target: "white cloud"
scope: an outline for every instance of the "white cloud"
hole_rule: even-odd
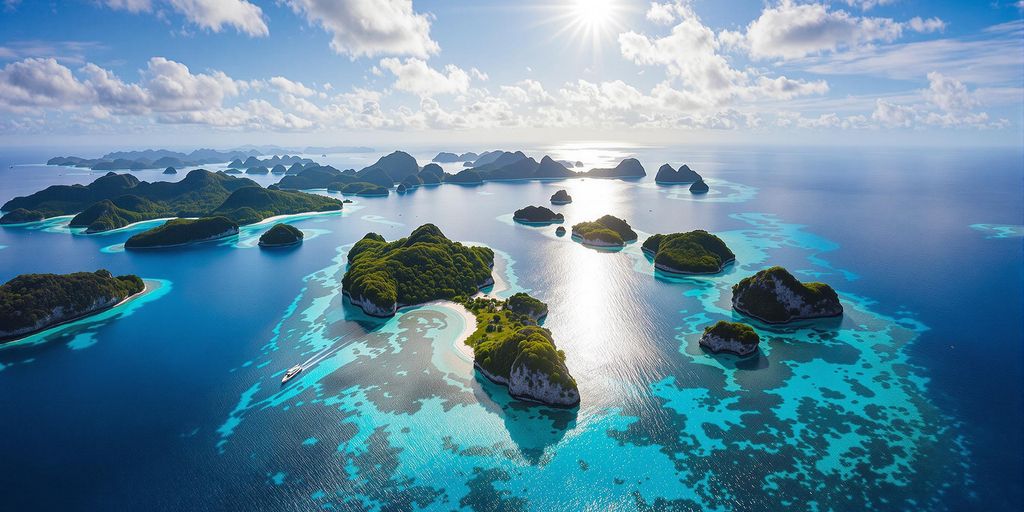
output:
[[[810,82],[783,77],[771,78],[754,69],[741,70],[733,68],[720,50],[736,44],[735,33],[725,31],[718,35],[701,21],[687,4],[676,3],[671,6],[673,15],[680,20],[665,37],[652,37],[632,31],[620,34],[619,40],[621,55],[640,65],[663,66],[670,79],[678,80],[681,86],[679,91],[675,91],[666,84],[658,88],[664,98],[674,105],[687,105],[690,109],[722,106],[739,98],[748,99],[763,97],[785,99],[808,94],[822,94],[829,89],[824,81]]]
[[[452,94],[463,93],[468,90],[470,81],[469,74],[457,66],[450,64],[445,67],[443,73],[432,68],[423,60],[415,58],[406,58],[404,61],[391,57],[380,60],[380,67],[397,77],[393,85],[395,89],[416,94],[422,97],[428,97],[440,94]]]
[[[932,17],[934,18],[923,19],[920,17],[914,17],[907,22],[907,26],[913,31],[921,33],[929,33],[941,31],[945,29],[946,25],[944,21],[938,18]]]
[[[281,92],[297,96],[304,97],[312,96],[316,94],[316,91],[299,82],[292,81],[282,76],[276,76],[269,79],[269,84]]]
[[[332,35],[331,47],[335,52],[353,57],[372,57],[380,55],[405,55],[426,58],[440,50],[439,46],[430,36],[431,15],[414,12],[411,0],[286,0],[294,11],[304,15],[310,24],[319,25]]]
[[[883,41],[890,42],[901,36],[903,26],[889,18],[856,17],[842,10],[832,11],[825,5],[815,3],[797,4],[789,0],[784,0],[779,5],[764,9],[760,16],[747,27],[746,37],[752,57],[761,59],[768,58],[796,58],[818,53],[857,46],[871,41]]]
[[[7,64],[0,72],[0,105],[16,110],[28,107],[58,107],[86,100],[91,94],[89,89],[72,75],[71,70],[52,59],[31,58]]]
[[[932,103],[947,112],[956,113],[966,112],[979,105],[977,99],[968,91],[966,86],[960,81],[946,77],[938,72],[932,72],[927,75],[929,82],[929,88],[924,93],[925,97]]]
[[[895,3],[896,0],[844,0],[846,4],[851,6],[860,8],[862,10],[868,10],[873,8],[876,6],[880,6]]]
[[[262,9],[246,0],[162,0],[192,23],[202,28],[215,32],[220,32],[226,26],[232,27],[238,31],[254,37],[269,35],[269,29],[264,20]],[[154,11],[153,0],[104,0],[105,4],[112,9],[129,11],[135,13]]]

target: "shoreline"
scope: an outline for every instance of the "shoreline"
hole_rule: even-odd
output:
[[[127,303],[148,293],[154,289],[144,278],[143,280],[144,286],[143,290],[131,295],[112,305],[79,315],[29,332],[18,335],[14,338],[0,338],[0,346],[16,343],[27,339],[31,337],[62,326],[117,308]]]
[[[815,316],[797,316],[784,321],[771,321],[751,313],[734,303],[732,304],[733,310],[745,316],[769,325],[783,325],[798,321],[836,318],[844,316],[846,310],[842,308],[842,304],[840,301],[841,310],[835,314]]]
[[[125,250],[152,250],[172,248],[183,247],[221,240],[234,236],[238,236],[240,232],[236,230],[232,233],[226,234],[221,234],[213,237],[176,244],[138,247],[129,247],[125,245]]]

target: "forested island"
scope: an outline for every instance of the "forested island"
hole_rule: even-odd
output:
[[[537,325],[537,320],[547,314],[547,305],[527,294],[519,293],[504,301],[488,298],[472,298],[461,301],[476,317],[477,327],[465,342],[474,350],[474,366],[486,377],[493,382],[507,386],[511,396],[520,400],[531,401],[553,406],[572,407],[579,404],[580,397],[576,381],[570,374],[565,364],[565,353],[557,349],[550,331]]]
[[[346,195],[373,197],[385,197],[389,195],[389,189],[375,184],[363,182],[356,182],[347,184],[333,184],[328,187],[328,191],[336,191]]]
[[[185,178],[177,182],[143,182],[131,175],[109,173],[87,185],[56,185],[27,196],[14,198],[3,205],[2,210],[10,212],[0,219],[0,223],[11,223],[22,219],[76,214],[70,223],[71,227],[85,228],[86,233],[95,233],[123,227],[136,222],[169,217],[200,217],[212,215],[223,215],[240,224],[257,222],[265,218],[278,215],[340,210],[343,204],[336,199],[301,192],[265,189],[251,180],[198,169],[188,173]]]
[[[678,170],[674,169],[670,164],[665,164],[659,168],[655,178],[656,183],[663,184],[692,183],[704,180],[699,174],[691,169],[685,164],[681,166]]]
[[[554,193],[550,198],[550,202],[555,205],[561,205],[568,204],[572,202],[572,198],[566,190],[562,189]]]
[[[304,235],[302,231],[290,225],[282,223],[278,223],[273,226],[269,230],[262,234],[257,245],[264,248],[271,248],[291,246],[299,244],[303,241]]]
[[[434,224],[424,224],[413,231],[409,236],[389,243],[377,233],[368,233],[349,250],[347,269],[342,280],[343,292],[352,303],[371,316],[386,317],[394,315],[398,308],[436,300],[451,300],[461,296],[470,296],[483,287],[493,284],[491,272],[494,262],[494,254],[491,248],[468,246],[449,240]]]
[[[735,255],[720,238],[703,230],[696,230],[690,232],[667,234],[669,235],[656,234],[649,237],[644,241],[642,248],[644,253],[654,258],[655,268],[664,272],[686,274],[711,274],[720,272],[728,264],[735,260]]]
[[[555,223],[560,223],[564,221],[564,216],[560,213],[556,213],[546,207],[540,206],[528,206],[515,211],[513,215],[513,220],[520,223],[543,225]]]
[[[743,323],[719,321],[711,326],[706,327],[699,341],[700,345],[705,347],[715,353],[726,352],[741,356],[746,356],[757,350],[760,339],[756,332],[749,326]]]
[[[51,327],[108,309],[132,296],[144,291],[145,285],[139,277],[134,275],[113,276],[106,269],[93,272],[80,272],[68,274],[26,274],[20,275],[0,286],[0,343],[35,333]]]
[[[239,225],[223,216],[194,219],[172,219],[162,225],[134,235],[127,240],[124,245],[126,249],[155,249],[177,247],[220,239],[239,234]]]
[[[626,221],[610,215],[605,215],[594,221],[578,223],[572,227],[572,236],[584,244],[599,247],[623,247],[629,242],[636,241],[637,235]]]
[[[802,283],[784,268],[779,266],[773,266],[743,279],[732,288],[732,302],[734,310],[768,323],[784,323],[801,319],[840,316],[843,312],[843,308],[836,293],[829,285],[818,282]]]

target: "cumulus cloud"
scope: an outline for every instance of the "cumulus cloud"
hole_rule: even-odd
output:
[[[795,58],[826,51],[833,51],[841,47],[853,47],[871,41],[893,41],[901,35],[902,26],[891,19],[881,18],[858,17],[841,10],[833,11],[823,4],[796,4],[789,0],[784,0],[781,4],[765,9],[760,16],[747,27],[746,36],[751,55],[755,58]]]
[[[393,87],[397,90],[408,92],[424,97],[428,97],[440,94],[455,94],[467,92],[471,78],[467,72],[452,64],[445,66],[443,73],[430,67],[425,61],[417,58],[407,58],[403,60],[388,57],[380,61],[380,68],[393,74],[396,78]]]
[[[300,82],[296,82],[288,79],[282,76],[275,76],[268,81],[270,85],[281,92],[296,96],[305,97],[316,95],[316,91],[306,86]]]
[[[439,46],[430,36],[431,15],[414,12],[411,0],[286,0],[294,11],[305,16],[310,24],[321,26],[332,35],[331,47],[335,52],[353,57],[374,57],[380,55],[404,55],[426,58],[440,50]]]
[[[0,105],[17,110],[27,107],[58,107],[86,100],[92,92],[73,76],[71,70],[60,64],[54,59],[29,58],[24,60],[7,64],[0,72]]]
[[[692,108],[713,107],[724,105],[738,98],[748,99],[762,97],[785,99],[808,94],[822,94],[829,89],[824,81],[809,82],[782,77],[771,78],[754,69],[735,69],[721,51],[735,45],[736,34],[728,31],[718,34],[704,24],[686,3],[654,4],[661,6],[653,9],[668,9],[677,23],[666,36],[654,37],[631,31],[619,35],[619,42],[621,54],[638,65],[663,66],[668,77],[681,85],[678,92],[663,84],[658,91],[673,105],[687,105]]]
[[[123,10],[135,13],[154,11],[154,2],[163,1],[174,10],[180,13],[190,22],[202,28],[219,33],[226,25],[250,36],[265,36],[269,34],[269,29],[264,20],[261,8],[246,0],[104,0],[105,4],[112,9]]]
[[[947,112],[956,113],[966,112],[979,105],[978,101],[962,82],[947,77],[937,72],[932,72],[927,75],[929,82],[929,87],[924,93],[926,98],[932,103]]]

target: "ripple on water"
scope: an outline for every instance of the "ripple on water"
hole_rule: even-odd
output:
[[[384,508],[475,507],[546,510],[669,508],[720,509],[743,508],[784,509],[796,502],[822,509],[867,508],[883,495],[893,508],[941,508],[943,490],[969,480],[969,457],[951,419],[942,415],[925,397],[927,381],[909,360],[906,350],[926,327],[907,316],[887,317],[874,312],[870,300],[841,292],[846,312],[844,318],[773,327],[752,322],[762,339],[760,354],[746,359],[705,354],[696,343],[702,328],[715,320],[737,318],[728,304],[734,282],[770,264],[772,250],[803,250],[807,260],[806,275],[830,276],[834,286],[857,275],[831,266],[823,256],[838,245],[766,214],[735,215],[751,227],[719,234],[737,254],[737,262],[720,275],[665,278],[679,291],[679,317],[668,339],[678,342],[678,356],[659,377],[618,392],[646,400],[607,397],[599,407],[585,402],[578,410],[559,410],[525,405],[511,399],[504,388],[474,376],[470,362],[451,357],[454,342],[465,326],[459,312],[442,304],[409,309],[387,320],[369,318],[346,306],[339,289],[348,247],[342,247],[330,266],[306,277],[303,291],[286,310],[261,356],[244,370],[255,380],[219,428],[219,450],[244,456],[257,451],[277,464],[298,445],[320,463],[261,468],[268,475],[286,474],[289,488],[320,506]],[[635,243],[614,257],[633,258],[632,268],[641,276],[661,279]],[[495,273],[517,290],[512,260],[498,250]],[[310,366],[284,388],[278,383],[283,370],[301,361]],[[295,435],[291,445],[282,444],[274,421],[285,425]]]

